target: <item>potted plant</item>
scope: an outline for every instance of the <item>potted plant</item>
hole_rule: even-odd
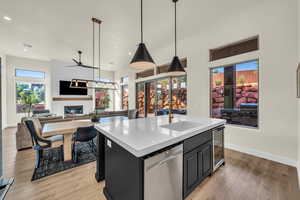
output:
[[[109,94],[108,95],[107,90],[100,90],[98,91],[103,92],[104,96],[103,94],[100,99],[96,100],[96,107],[91,120],[93,121],[91,122],[99,122],[101,117],[101,113],[104,112],[105,109],[109,108],[109,104],[111,100]]]
[[[245,82],[245,77],[243,75],[239,77],[238,82],[241,86],[244,86]]]
[[[39,103],[39,99],[37,95],[34,93],[32,89],[28,89],[24,90],[19,93],[20,99],[20,103],[26,106],[23,107],[23,111],[28,113],[28,117],[30,117],[30,112],[31,114],[32,109],[35,105]]]
[[[109,94],[107,93],[106,93],[103,98],[101,102],[100,103],[100,108],[99,106],[100,110],[104,111],[105,109],[109,108],[110,98]]]
[[[220,80],[216,80],[215,83],[215,85],[219,87],[220,86],[222,85],[222,81]]]

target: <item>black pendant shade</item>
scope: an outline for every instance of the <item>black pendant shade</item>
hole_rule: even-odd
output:
[[[175,32],[174,30],[175,36],[175,56],[174,56],[170,66],[167,73],[172,76],[176,76],[183,75],[186,73],[182,65],[178,56],[177,55],[177,11],[176,2],[177,4],[178,0],[172,0],[175,5]]]
[[[147,49],[145,44],[144,43],[140,43],[136,52],[129,66],[134,69],[139,70],[150,69],[156,66],[150,54]]]
[[[182,75],[184,75],[186,73],[184,69],[178,56],[174,56],[170,66],[168,69],[168,74],[175,76]]]
[[[129,66],[134,69],[139,70],[144,70],[151,69],[155,67],[155,64],[143,41],[143,0],[141,0],[141,41],[135,54]]]

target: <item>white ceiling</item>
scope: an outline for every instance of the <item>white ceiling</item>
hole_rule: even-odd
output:
[[[129,51],[133,54],[140,39],[140,0],[30,0],[0,0],[0,49],[8,54],[25,57],[47,60],[55,59],[67,61],[76,56],[76,51],[79,49],[84,51],[83,60],[86,64],[91,64],[92,46],[92,24],[89,18],[94,17],[103,20],[102,29],[102,61],[103,69],[114,70],[127,66],[133,55],[130,56]],[[194,34],[201,34],[201,30],[208,26],[214,25],[217,21],[244,9],[248,9],[260,2],[268,0],[228,0],[224,1],[220,0],[182,0],[178,2],[179,37],[182,38]],[[144,33],[145,42],[151,52],[172,42],[173,42],[173,5],[170,0],[144,0]],[[31,44],[33,46],[29,51],[24,52],[23,43]],[[2,18],[7,15],[13,19],[9,22]]]

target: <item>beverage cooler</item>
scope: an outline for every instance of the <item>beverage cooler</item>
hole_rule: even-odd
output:
[[[214,128],[212,133],[213,135],[213,170],[216,171],[220,166],[225,165],[224,148],[224,131],[225,127],[223,126],[219,126],[221,127]]]

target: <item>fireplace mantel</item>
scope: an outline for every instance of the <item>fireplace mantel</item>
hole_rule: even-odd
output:
[[[90,96],[88,97],[53,97],[53,101],[91,101],[94,99]]]

